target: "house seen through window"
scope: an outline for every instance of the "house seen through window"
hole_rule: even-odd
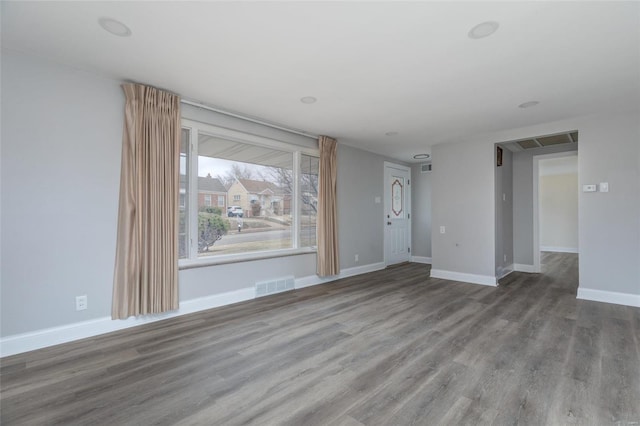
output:
[[[180,206],[179,251],[180,258],[188,259],[316,247],[316,226],[318,175],[318,161],[317,154],[306,152],[285,144],[269,145],[269,141],[254,143],[217,136],[207,126],[198,127],[199,122],[196,126],[183,128],[182,135],[180,173],[180,192],[188,201]]]

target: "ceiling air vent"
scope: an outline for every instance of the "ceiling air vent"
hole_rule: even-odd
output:
[[[421,165],[421,173],[428,173],[432,171],[432,164],[430,163],[426,163]]]
[[[511,151],[515,152],[523,150],[534,149],[557,145],[560,145],[578,142],[578,134],[578,131],[568,132],[552,135],[543,136],[515,141],[501,144]]]
[[[564,144],[574,142],[568,134],[557,135],[537,138],[537,139],[542,146],[547,146]]]

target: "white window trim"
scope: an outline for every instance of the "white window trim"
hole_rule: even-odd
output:
[[[179,269],[183,269],[280,257],[317,252],[317,247],[299,247],[300,242],[301,224],[300,216],[301,212],[301,204],[299,199],[301,155],[305,154],[314,157],[319,157],[319,150],[288,143],[247,133],[241,132],[187,119],[182,119],[182,128],[188,129],[190,138],[188,155],[190,176],[187,183],[188,193],[189,216],[186,221],[190,240],[188,253],[189,257],[184,259],[179,259]],[[198,143],[197,136],[201,131],[215,137],[224,138],[242,143],[246,143],[293,153],[294,178],[294,197],[292,197],[292,210],[296,212],[292,226],[295,231],[292,236],[293,248],[222,255],[198,257],[198,222],[197,218],[198,204],[197,186],[198,172]]]
[[[303,247],[305,248],[272,250],[268,251],[242,253],[225,255],[207,256],[198,258],[184,259],[179,259],[179,269],[186,269],[234,263],[283,257],[305,254],[317,253],[317,247]]]
[[[319,150],[280,141],[273,139],[233,130],[187,119],[182,119],[182,128],[197,129],[213,136],[227,139],[233,141],[252,144],[274,149],[290,152],[297,151],[315,157],[319,157]],[[197,149],[197,141],[192,138],[192,151],[194,148],[193,144],[195,141]]]

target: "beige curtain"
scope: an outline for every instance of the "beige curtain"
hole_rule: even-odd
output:
[[[317,274],[322,277],[340,274],[339,262],[337,210],[337,141],[327,136],[319,136],[319,143],[320,156],[319,163],[319,176],[317,225],[318,231]]]
[[[120,194],[116,256],[113,291],[112,319],[123,319],[130,316],[162,312],[178,309],[177,222],[179,179],[180,119],[180,100],[178,96],[147,86],[136,84],[123,84],[126,99],[121,168]]]

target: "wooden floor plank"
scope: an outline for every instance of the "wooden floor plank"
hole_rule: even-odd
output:
[[[0,360],[0,422],[4,425],[212,425],[321,425],[362,426],[366,425],[577,424],[638,424],[640,413],[640,309],[576,299],[578,268],[577,254],[542,253],[543,274],[511,273],[496,288],[429,278],[429,265],[411,264],[149,324],[143,326],[10,357]]]

